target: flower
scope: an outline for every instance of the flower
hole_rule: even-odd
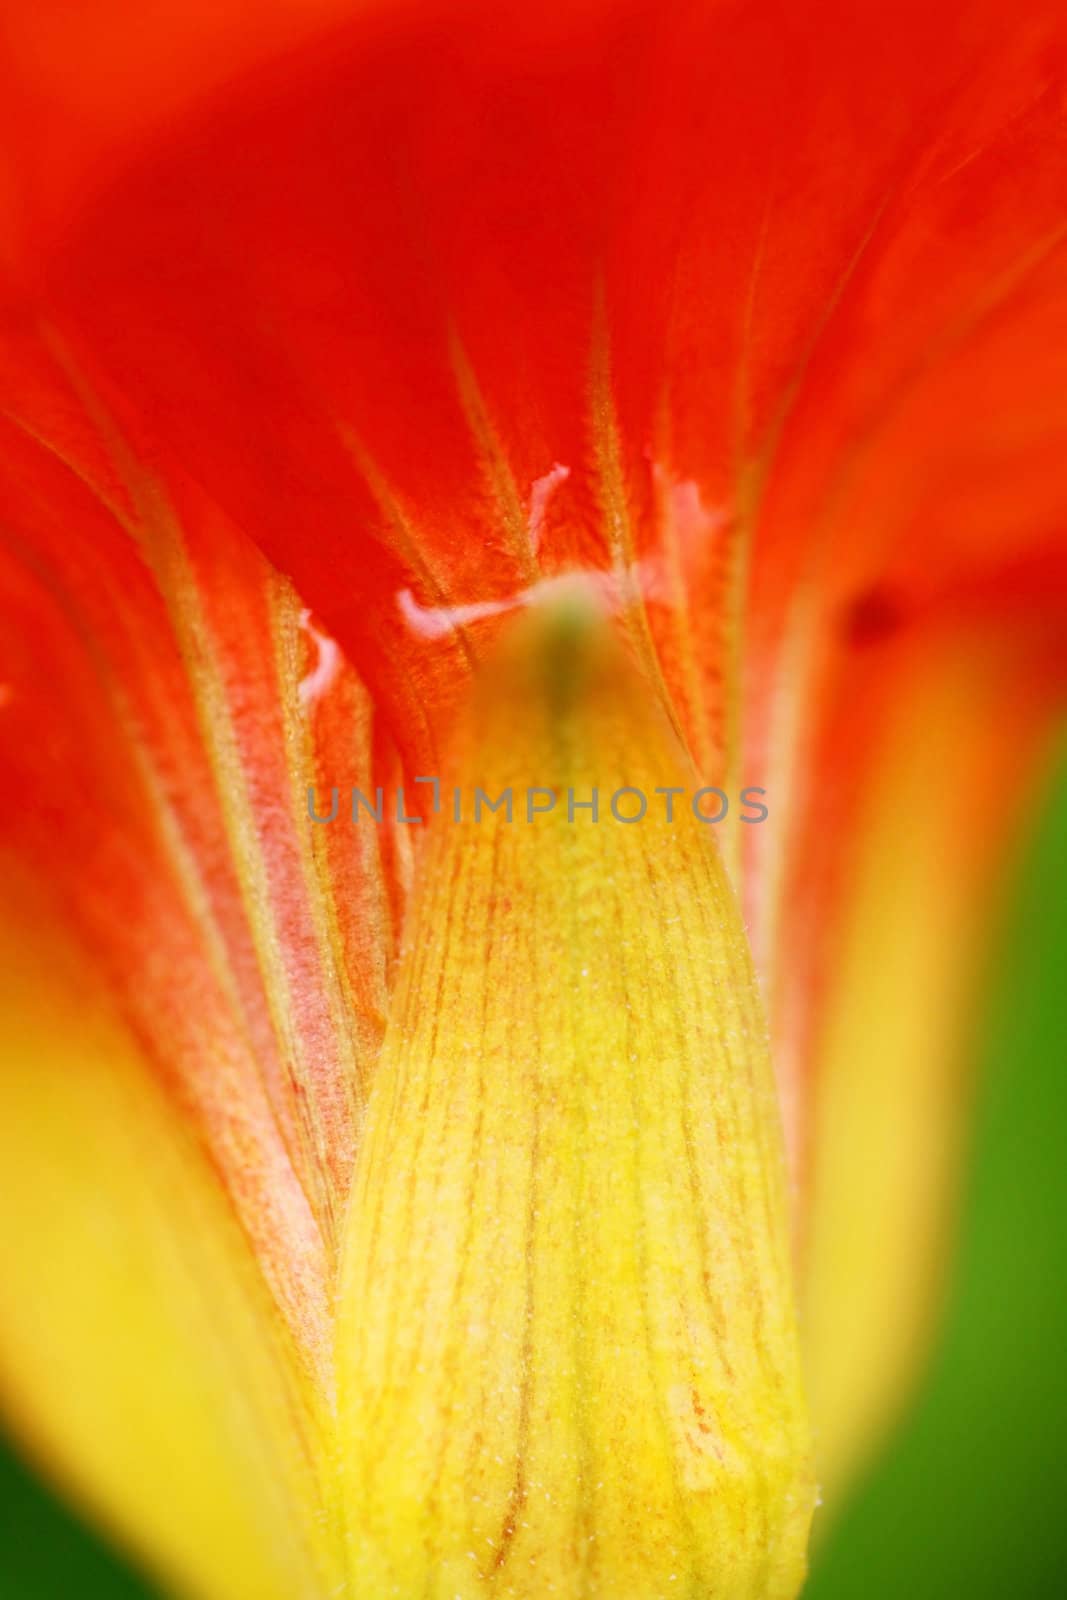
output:
[[[966,1116],[965,1027],[997,876],[1040,777],[1065,689],[1064,21],[1046,0],[873,7],[826,0],[580,0],[534,8],[474,0],[134,7],[110,0],[81,15],[51,4],[7,7],[0,706],[5,1098],[0,1392],[25,1444],[176,1593],[210,1597],[652,1595],[794,1596],[817,1477],[834,1499],[900,1406],[928,1338]],[[762,791],[764,824],[615,818],[457,824],[433,809],[432,777],[489,788]],[[420,822],[315,824],[305,794],[420,792]]]

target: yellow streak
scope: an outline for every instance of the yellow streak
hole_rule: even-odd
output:
[[[415,525],[396,491],[359,436],[347,424],[338,424],[339,436],[386,521],[389,545],[398,553],[418,579],[435,607],[447,608],[451,599],[447,584],[440,579],[425,555],[426,537]],[[449,636],[468,667],[474,664],[474,650],[466,629],[457,622]]]
[[[495,430],[475,373],[458,332],[453,328],[449,336],[448,353],[460,403],[476,449],[485,482],[496,504],[511,553],[527,582],[535,581],[538,570],[520,494],[504,447]]]
[[[684,744],[684,735],[651,632],[644,594],[638,576],[638,555],[628,498],[619,429],[614,404],[606,313],[601,290],[596,302],[590,372],[590,412],[599,497],[614,571],[635,650],[650,683],[654,685],[676,737]]]
[[[376,1050],[375,1033],[356,995],[346,966],[336,903],[323,829],[297,829],[294,834],[303,881],[307,886],[306,910],[313,926],[320,957],[322,980],[336,1040],[345,1042],[344,1061],[353,1067],[348,1085],[353,1141],[357,1142]],[[315,772],[314,746],[309,719],[299,706],[299,686],[303,665],[300,644],[300,604],[289,580],[272,571],[269,579],[273,642],[290,776],[289,809],[291,816],[302,817],[308,776]],[[367,729],[353,728],[353,743],[357,745],[367,739]],[[384,1010],[384,991],[379,998],[378,1010]],[[360,751],[363,762],[369,767],[366,751]]]
[[[80,370],[56,330],[47,329],[47,345],[62,368],[106,446],[136,511],[139,524],[133,529],[163,595],[189,675],[208,759],[216,780],[220,804],[281,1057],[299,1109],[299,1135],[303,1146],[295,1165],[321,1231],[328,1257],[333,1253],[343,1201],[331,1179],[329,1131],[318,1108],[315,1066],[294,1023],[296,1012],[279,931],[273,915],[270,877],[256,826],[254,809],[226,688],[224,672],[193,569],[182,528],[161,482],[140,466],[123,433]],[[335,1040],[343,1064],[342,1085],[350,1118],[357,1070],[348,1033],[343,1031]]]
[[[814,1493],[793,1313],[778,1112],[753,974],[738,911],[708,831],[681,807],[668,825],[656,785],[691,785],[685,760],[652,693],[622,661],[598,624],[573,612],[527,620],[484,679],[454,753],[468,820],[438,819],[409,921],[395,1005],[370,1103],[348,1222],[337,1357],[352,1591],[400,1600],[475,1600],[484,1595],[650,1600],[655,1596],[792,1597],[800,1590]],[[618,824],[607,805],[622,784],[643,789],[651,804],[644,822]],[[512,785],[517,812],[469,820],[473,784],[495,796]],[[526,786],[558,787],[555,811],[527,823]],[[567,819],[566,787],[585,800],[598,785],[602,817]]]
[[[835,984],[819,1050],[811,1143],[813,1155],[804,1270],[805,1344],[820,1475],[828,1504],[834,1508],[895,1421],[922,1368],[942,1299],[971,1089],[965,1052],[967,1003],[974,991],[984,883],[967,844],[968,819],[944,796],[966,794],[975,751],[989,735],[976,712],[987,664],[954,644],[948,664],[924,657],[886,737],[883,759],[857,837],[861,844],[852,870],[852,902],[835,967]]]

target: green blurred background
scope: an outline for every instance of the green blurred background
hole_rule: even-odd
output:
[[[882,1462],[858,1491],[817,1560],[804,1600],[868,1600],[882,1596],[915,1600],[1058,1600],[1067,1594],[1067,967],[1067,768],[1042,822],[1006,920],[1000,985],[982,1033],[982,1087],[963,1233],[946,1324],[923,1391]],[[0,1595],[5,1600],[142,1600],[151,1593],[49,1496],[12,1456],[0,1450]]]

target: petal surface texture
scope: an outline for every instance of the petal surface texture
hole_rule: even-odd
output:
[[[663,1594],[793,1597],[801,1586],[814,1490],[792,1298],[783,1147],[764,1024],[740,915],[709,829],[676,794],[671,823],[656,788],[683,787],[692,774],[649,691],[594,620],[568,609],[529,621],[493,663],[455,750],[455,771],[470,807],[479,785],[500,809],[456,822],[447,795],[425,858],[353,1191],[338,1358],[349,1534],[355,1591],[400,1597],[563,1594],[648,1600]]]

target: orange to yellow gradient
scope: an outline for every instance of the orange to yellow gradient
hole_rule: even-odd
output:
[[[179,1600],[789,1599],[801,1589],[817,1483],[831,1514],[898,1414],[925,1356],[947,1254],[971,1093],[966,1050],[992,906],[1067,704],[1067,22],[1061,0],[545,0],[99,0],[0,0],[0,1213],[0,1406],[23,1446]],[[434,813],[427,774],[444,788],[648,795],[645,815]],[[322,827],[307,818],[306,795],[384,789],[420,811]],[[700,789],[765,795],[767,819],[706,827],[686,801]],[[673,822],[652,792],[679,788]]]

